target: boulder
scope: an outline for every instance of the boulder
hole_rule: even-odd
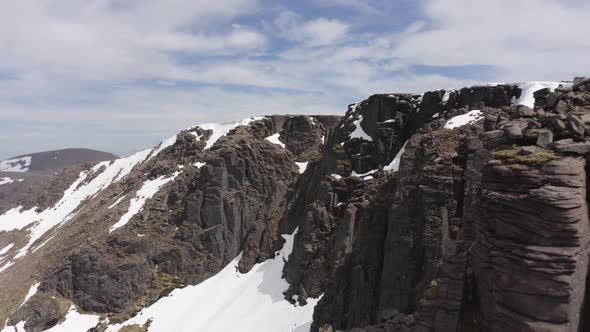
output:
[[[516,125],[509,125],[504,127],[504,132],[508,139],[513,140],[523,139],[523,134],[522,129],[520,126]]]
[[[540,130],[538,133],[536,145],[543,148],[547,148],[553,141],[553,132],[547,129],[543,129],[545,130]]]
[[[579,143],[564,144],[560,144],[555,146],[555,150],[559,152],[566,153],[572,153],[580,155],[585,155],[589,153],[590,153],[590,142],[577,142]]]

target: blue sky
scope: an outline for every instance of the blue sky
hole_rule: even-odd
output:
[[[351,0],[216,0],[24,0],[3,2],[0,6],[0,145],[0,159],[24,153],[70,147],[89,147],[125,155],[152,145],[186,127],[205,122],[226,122],[250,116],[279,113],[342,114],[349,103],[361,100],[374,93],[395,92],[421,92],[436,88],[453,88],[485,82],[515,82],[535,80],[564,80],[589,73],[590,32],[590,4],[582,0],[405,0],[373,1]]]

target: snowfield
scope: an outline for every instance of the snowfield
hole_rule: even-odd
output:
[[[308,332],[311,325],[314,307],[320,299],[310,299],[305,306],[294,305],[284,299],[283,292],[287,290],[289,284],[282,277],[283,267],[293,249],[294,235],[283,235],[286,242],[275,258],[255,265],[251,271],[245,274],[238,273],[236,267],[241,257],[241,254],[217,274],[197,285],[174,290],[170,295],[161,299],[126,322],[109,326],[107,331],[112,332],[119,331],[122,327],[136,324],[144,325],[148,320],[152,320],[148,330],[152,332],[176,331],[174,332],[213,331],[268,332],[285,331]]]
[[[0,161],[0,172],[29,172],[29,168],[32,159],[29,155],[25,157],[17,158],[8,160]]]
[[[456,116],[448,120],[444,126],[444,128],[448,129],[452,129],[460,127],[466,125],[471,124],[477,121],[482,118],[482,112],[479,110],[473,110],[465,114]]]

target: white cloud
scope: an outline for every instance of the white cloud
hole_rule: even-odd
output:
[[[321,18],[305,21],[295,13],[290,11],[286,11],[281,13],[275,21],[275,23],[279,30],[282,37],[294,41],[300,42],[308,46],[323,46],[335,43],[343,39],[347,34],[349,27],[344,23],[336,19]]]
[[[178,130],[200,122],[227,121],[252,115],[276,113],[343,113],[347,104],[381,92],[417,92],[437,88],[457,87],[482,81],[455,78],[434,73],[416,74],[411,65],[447,66],[482,65],[491,67],[488,79],[495,81],[557,80],[590,73],[587,56],[590,52],[590,40],[585,36],[590,29],[590,5],[583,1],[513,0],[428,0],[395,2],[397,9],[412,3],[415,20],[402,29],[392,30],[382,17],[400,17],[404,12],[390,12],[391,1],[311,0],[315,10],[294,10],[266,0],[111,0],[82,1],[74,0],[7,1],[0,6],[0,73],[8,73],[17,79],[0,79],[0,118],[4,122],[27,121],[39,126],[27,133],[16,130],[2,132],[2,138],[23,142],[23,136],[31,137],[30,144],[53,144],[52,148],[60,148],[68,135],[86,145],[103,142],[105,149],[120,148],[120,137],[128,137],[134,148],[142,148]],[[363,22],[336,14],[350,10],[362,17]],[[378,28],[366,30],[363,24],[371,19],[380,24]],[[96,137],[77,137],[80,128]],[[71,128],[72,132],[56,130],[50,128]]]
[[[576,73],[582,74],[590,72],[590,65],[586,60],[586,56],[590,51],[590,42],[586,32],[590,30],[590,22],[587,18],[590,13],[590,3],[578,1],[530,0],[513,1],[509,0],[488,1],[484,0],[463,1],[459,0],[425,0],[424,5],[424,13],[432,28],[415,31],[410,31],[402,35],[393,50],[392,55],[417,64],[448,66],[465,65],[490,65],[498,68],[497,77],[509,80],[567,79]]]

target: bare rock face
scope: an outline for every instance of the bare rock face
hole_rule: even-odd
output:
[[[83,246],[68,257],[68,261],[40,286],[43,290],[71,300],[85,310],[101,313],[116,313],[124,317],[153,302],[171,290],[182,285],[199,283],[220,270],[242,251],[239,271],[246,272],[255,264],[272,257],[282,243],[277,231],[285,206],[285,199],[289,186],[299,173],[295,162],[318,156],[321,151],[325,127],[336,123],[336,117],[275,116],[256,121],[247,126],[239,127],[221,139],[210,150],[203,150],[204,146],[195,136],[207,137],[210,133],[198,129],[194,136],[189,132],[179,134],[175,144],[163,151],[150,163],[128,176],[128,181],[139,183],[146,178],[153,178],[173,172],[177,165],[186,165],[186,160],[199,161],[195,165],[189,164],[170,186],[152,198],[148,207],[137,215],[135,223],[101,240]],[[286,143],[285,149],[264,139],[276,133],[280,133],[280,139]],[[169,160],[179,161],[171,164]]]
[[[477,222],[476,238],[472,250],[475,281],[480,300],[481,326],[484,330],[578,331],[583,305],[588,267],[588,213],[586,197],[586,161],[582,158],[567,157],[544,164],[541,168],[517,172],[511,171],[504,165],[485,166],[481,199],[481,217]]]

